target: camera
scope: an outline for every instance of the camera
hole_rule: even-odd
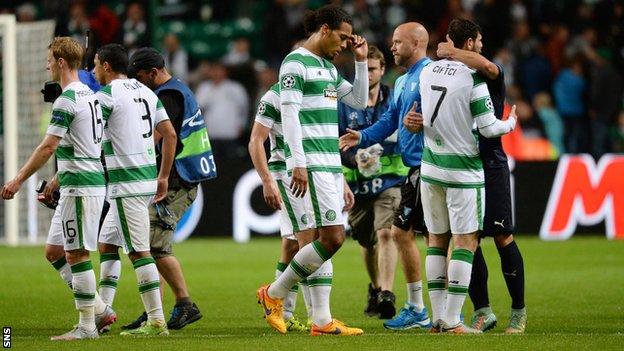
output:
[[[39,194],[37,198],[39,202],[40,202],[47,207],[51,209],[55,209],[57,207],[59,199],[60,199],[60,192],[59,190],[55,190],[52,195],[53,199],[52,201],[47,201],[43,193],[47,184],[47,180],[42,180],[36,189],[36,192]]]

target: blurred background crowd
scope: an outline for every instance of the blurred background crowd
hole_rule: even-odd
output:
[[[390,86],[403,71],[392,64],[389,47],[393,30],[399,23],[417,21],[425,25],[430,35],[429,56],[435,59],[436,44],[444,39],[449,21],[458,16],[472,18],[483,28],[483,55],[504,67],[508,104],[516,104],[521,127],[503,140],[506,151],[517,160],[553,160],[563,153],[589,153],[597,158],[606,153],[624,151],[624,0],[348,0],[340,1],[304,0],[196,0],[94,1],[71,0],[22,1],[2,0],[0,12],[16,13],[19,22],[53,19],[57,20],[56,35],[71,35],[83,43],[86,30],[91,32],[91,48],[111,42],[121,42],[131,51],[143,46],[155,46],[164,53],[169,70],[193,88],[206,120],[217,158],[246,157],[246,144],[257,100],[276,80],[280,62],[296,41],[304,37],[301,20],[306,10],[330,3],[341,5],[353,16],[354,31],[382,49],[389,63],[384,80]],[[353,57],[344,52],[334,62],[349,80],[353,75]]]

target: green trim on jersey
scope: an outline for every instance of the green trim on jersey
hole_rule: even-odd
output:
[[[491,97],[487,95],[470,102],[470,109],[472,117],[476,118],[486,114],[494,112]]]
[[[106,183],[103,172],[59,172],[58,177],[61,187],[102,187],[106,186]]]
[[[305,81],[305,96],[324,96],[327,90],[331,90],[336,91],[338,85],[337,85],[335,80],[330,80],[323,79],[319,80],[309,80]],[[329,87],[330,84],[333,87]]]
[[[302,142],[303,148],[305,153],[326,153],[339,154],[338,139],[333,137],[328,137],[324,138],[317,138],[303,139]]]
[[[74,103],[76,102],[75,93],[75,91],[71,89],[69,89],[65,91],[58,97],[66,98]]]
[[[157,170],[156,165],[147,165],[145,166],[129,168],[109,169],[108,168],[109,182],[112,183],[129,182],[133,181],[148,180],[155,180],[157,177]]]
[[[430,164],[436,167],[452,170],[482,170],[483,166],[482,161],[479,155],[474,156],[470,156],[454,154],[437,154],[427,147],[423,149],[422,162]]]
[[[110,140],[106,140],[102,142],[102,149],[104,153],[105,156],[110,155],[114,155],[113,146],[112,148],[112,143]]]
[[[455,183],[442,180],[427,176],[421,174],[422,181],[432,184],[450,188],[480,188],[484,187],[484,182],[474,183],[467,182],[459,183]]]
[[[289,62],[297,62],[307,67],[323,68],[327,68],[331,69],[333,67],[325,67],[322,62],[320,62],[316,57],[308,56],[293,52],[286,56],[282,64],[283,65]]]
[[[71,112],[56,108],[58,109],[53,109],[52,113],[53,117],[50,122],[51,125],[62,127],[67,129],[74,119],[75,118],[75,114]],[[63,119],[63,123],[60,123],[56,118],[55,120],[54,116],[59,116]]]
[[[109,83],[109,85],[106,85],[100,89],[100,92],[102,92],[110,96],[112,96],[112,87]]]
[[[270,119],[276,122],[281,122],[281,117],[280,113],[277,108],[270,103],[264,100],[263,100],[259,103],[264,105],[264,112],[260,114],[259,115]]]
[[[338,120],[337,109],[327,108],[325,109],[300,110],[299,115],[299,121],[302,126],[307,125],[321,125],[323,124],[338,125]]]
[[[285,161],[269,161],[268,163],[268,167],[270,172],[276,172],[285,171],[287,170],[287,166]]]
[[[486,80],[485,79],[480,73],[476,72],[475,73],[471,73],[473,80],[473,88],[482,84],[486,84]]]
[[[83,157],[76,157],[75,155],[74,146],[72,145],[63,145],[56,148],[55,155],[58,161],[59,160],[70,160],[91,161],[95,161],[99,162],[101,158]]]
[[[103,118],[106,121],[108,121],[109,118],[112,113],[112,108],[110,108],[101,104],[101,107]]]

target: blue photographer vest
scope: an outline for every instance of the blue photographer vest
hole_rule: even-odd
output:
[[[191,90],[177,78],[173,78],[153,91],[158,95],[159,92],[166,90],[175,90],[180,92],[184,98],[184,112],[182,125],[178,137],[183,145],[182,150],[175,156],[175,166],[178,173],[183,180],[192,183],[197,183],[201,181],[217,177],[217,172],[206,126],[199,107]]]

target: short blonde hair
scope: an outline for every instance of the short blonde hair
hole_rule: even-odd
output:
[[[80,68],[84,54],[84,50],[82,46],[74,39],[70,37],[55,37],[49,46],[53,56],[56,59],[63,58],[67,63],[71,69],[75,70]]]

